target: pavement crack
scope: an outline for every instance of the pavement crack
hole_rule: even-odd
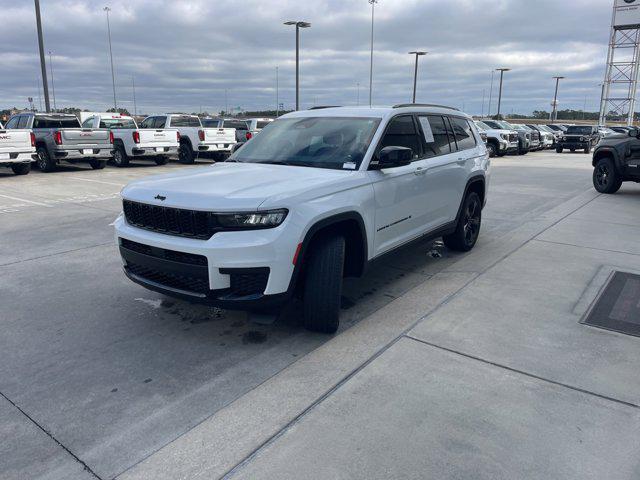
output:
[[[73,252],[105,246],[114,244],[114,242],[106,242],[102,243],[78,248],[59,252],[55,252],[50,254],[34,257],[1,264],[0,263],[0,267],[10,266],[25,262],[42,259]]]
[[[561,382],[553,380],[528,372],[511,367],[476,356],[446,347],[435,344],[412,336],[407,334],[405,338],[410,339],[422,344],[444,351],[493,366],[551,384],[562,387],[585,394],[616,403],[630,407],[636,408],[640,408],[640,405],[615,398]]]
[[[19,406],[2,392],[0,392],[0,396],[6,400],[40,430],[44,433],[76,461],[82,465],[85,471],[86,471],[98,480],[104,480],[95,472],[83,461],[67,447],[63,444],[50,432],[27,413]]]
[[[536,238],[534,241],[544,243],[559,245],[585,249],[604,252],[620,254],[637,256],[640,254],[629,252],[609,249],[599,248],[562,242],[553,241]]]

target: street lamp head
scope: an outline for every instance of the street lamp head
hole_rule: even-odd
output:
[[[511,68],[497,68],[496,71],[507,72],[507,71],[511,71]]]
[[[561,76],[555,76],[551,78],[559,80],[561,79],[565,79],[567,77]]]
[[[379,0],[368,0],[368,3],[373,5],[379,2],[377,1]]]
[[[425,51],[411,51],[413,52],[408,52],[409,54],[421,56],[426,55],[429,53]]]
[[[308,22],[302,21],[287,21],[282,24],[286,25],[290,25],[288,26],[294,25],[298,27],[299,28],[308,28],[312,25]]]
[[[110,10],[111,12],[111,8],[107,6],[106,5],[103,9],[103,11],[109,12]]]

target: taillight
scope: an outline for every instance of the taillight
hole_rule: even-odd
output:
[[[109,140],[110,144],[113,144],[114,142],[114,135],[112,131],[110,131],[109,134]]]
[[[30,134],[31,144],[32,147],[35,147],[36,141],[35,135],[32,131]]]
[[[140,142],[140,135],[138,131],[135,131],[131,134],[133,135],[133,139],[134,143],[139,144]]]
[[[60,131],[56,131],[54,134],[54,141],[56,145],[62,145],[62,134]]]
[[[246,140],[250,140],[252,137],[253,136],[251,132],[246,132],[245,136]]]
[[[198,133],[199,139],[200,141],[204,141],[205,139],[205,134],[204,130],[199,130]]]
[[[180,142],[181,138],[181,136],[179,132],[178,131],[176,132],[177,136],[177,141]]]

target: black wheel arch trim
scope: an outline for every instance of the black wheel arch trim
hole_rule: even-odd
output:
[[[597,148],[593,151],[592,166],[595,167],[601,156],[605,156],[601,154],[613,157],[614,163],[618,169],[620,166],[620,157],[618,152],[616,148],[607,146]]]

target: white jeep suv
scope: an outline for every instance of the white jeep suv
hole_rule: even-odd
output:
[[[294,295],[303,299],[305,327],[330,334],[338,329],[342,280],[346,276],[360,276],[371,261],[415,239],[443,237],[448,248],[468,252],[475,244],[480,230],[482,209],[486,201],[490,166],[487,150],[471,118],[456,109],[432,105],[399,105],[381,108],[332,108],[293,112],[278,118],[231,156],[227,162],[138,180],[123,188],[123,212],[114,225],[126,276],[142,286],[170,296],[229,309],[256,311],[275,310]]]

